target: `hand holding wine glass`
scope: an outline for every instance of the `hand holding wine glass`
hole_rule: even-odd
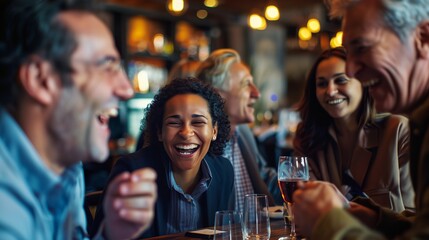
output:
[[[295,225],[294,218],[292,210],[292,206],[293,202],[292,196],[294,192],[298,186],[298,181],[309,181],[309,171],[307,157],[280,156],[278,164],[278,182],[282,195],[284,201],[287,206],[287,210],[289,214],[289,219],[291,222],[291,229],[290,236],[281,238],[278,240],[292,240],[296,239]]]
[[[349,204],[347,200],[332,183],[320,181],[307,182],[304,186],[300,186],[298,190],[294,194],[294,199],[293,210],[296,215],[294,220],[300,227],[300,233],[309,236],[311,235],[315,225],[319,220],[323,216],[334,208],[348,208]]]

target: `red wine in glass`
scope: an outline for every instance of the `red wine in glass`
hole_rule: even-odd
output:
[[[308,161],[306,157],[280,156],[278,166],[278,183],[285,205],[285,209],[287,208],[288,213],[287,217],[290,221],[291,225],[291,229],[290,233],[288,237],[281,237],[280,240],[296,240],[296,234],[295,229],[294,218],[292,210],[293,201],[292,197],[294,192],[298,187],[298,181],[308,181],[309,177]],[[285,219],[285,223],[287,223],[286,218]]]
[[[278,181],[280,190],[284,201],[289,203],[293,203],[292,195],[297,188],[298,187],[297,185],[298,181],[302,181],[302,179],[289,179],[285,180],[282,180]]]

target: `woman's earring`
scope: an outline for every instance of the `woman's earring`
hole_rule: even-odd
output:
[[[212,139],[214,142],[216,139],[216,135],[214,135]]]

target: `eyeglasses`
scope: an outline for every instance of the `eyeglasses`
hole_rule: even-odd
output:
[[[84,64],[92,66],[104,73],[110,75],[115,75],[119,73],[125,73],[124,65],[122,60],[116,57],[112,56],[106,56],[102,58],[93,62],[92,61],[82,60],[77,60],[79,61],[84,63]]]

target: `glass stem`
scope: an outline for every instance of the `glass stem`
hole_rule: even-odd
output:
[[[291,230],[290,235],[291,240],[295,240],[296,238],[295,224],[293,211],[292,210],[292,203],[287,203],[288,205],[288,209],[290,217],[291,226]]]

